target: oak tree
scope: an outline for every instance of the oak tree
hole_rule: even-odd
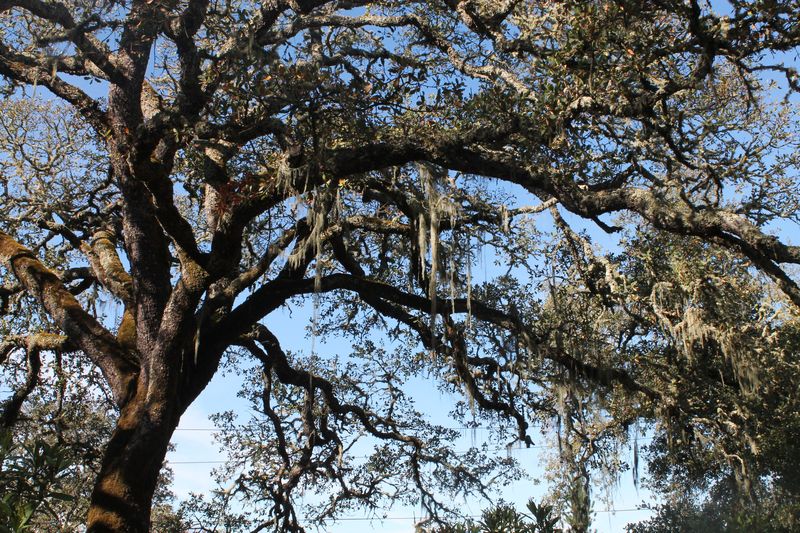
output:
[[[730,1],[718,11],[698,0],[490,1],[170,0],[0,0],[0,71],[4,85],[0,162],[0,245],[3,358],[26,371],[1,414],[4,426],[26,416],[25,404],[43,375],[43,356],[89,361],[119,412],[96,476],[87,517],[88,531],[147,532],[159,472],[178,420],[230,356],[249,357],[258,365],[250,390],[266,422],[265,475],[251,478],[269,506],[259,527],[299,529],[292,493],[300,483],[330,483],[334,494],[315,517],[335,516],[344,503],[370,505],[405,478],[434,520],[448,511],[433,487],[479,492],[500,464],[452,454],[442,429],[422,421],[399,383],[421,374],[465,395],[465,406],[499,424],[509,420],[519,442],[530,444],[536,423],[568,419],[569,443],[594,447],[602,435],[585,433],[587,397],[614,420],[603,435],[618,434],[639,418],[707,426],[744,481],[749,458],[733,453],[741,439],[760,434],[758,408],[717,423],[704,416],[702,386],[724,387],[726,406],[769,394],[742,367],[796,367],[796,354],[771,333],[795,323],[800,291],[790,266],[800,263],[800,249],[780,236],[798,218],[796,100],[800,82],[791,58],[800,43],[800,13],[795,1]],[[315,335],[345,334],[355,339],[352,355],[303,358],[285,348],[263,320],[282,306],[309,297],[320,310]],[[663,235],[707,255],[691,275],[663,259],[665,247],[637,245]],[[351,441],[364,432],[383,445],[372,464],[357,468],[346,461]],[[502,262],[506,272],[479,285],[471,270],[484,250]],[[627,253],[602,252],[580,227],[608,233]],[[752,303],[763,329],[733,334]],[[402,341],[396,353],[377,347],[370,331]],[[741,307],[716,315],[719,294],[732,294]],[[757,294],[729,290],[743,279],[763,284]],[[591,453],[575,464],[581,480]]]

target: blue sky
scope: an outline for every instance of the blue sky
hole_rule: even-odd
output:
[[[174,491],[179,498],[187,497],[190,492],[204,492],[214,487],[211,477],[211,469],[223,466],[212,461],[223,461],[225,457],[213,440],[212,424],[207,417],[214,412],[231,409],[238,410],[246,416],[249,407],[242,399],[234,397],[240,381],[236,376],[224,376],[216,375],[209,386],[183,416],[173,439],[176,449],[167,456],[175,475]],[[505,443],[489,441],[489,432],[480,429],[474,432],[464,431],[461,439],[455,443],[455,449],[462,451],[471,446],[486,443],[499,449],[500,454],[511,453],[528,472],[530,478],[516,482],[500,491],[497,496],[523,510],[525,502],[530,498],[541,500],[547,492],[545,473],[541,465],[545,454],[552,451],[552,443],[541,436],[534,435],[536,447],[504,450]],[[632,473],[626,472],[620,477],[618,485],[607,489],[611,499],[610,503],[601,500],[606,489],[594,488],[595,512],[593,528],[600,532],[622,531],[625,524],[649,517],[650,511],[633,511],[644,501],[653,501],[647,489],[634,487]],[[379,531],[396,532],[413,532],[416,518],[421,517],[419,508],[399,506],[386,512],[389,519],[369,521],[367,515],[355,513],[339,523],[325,528],[332,533]],[[420,406],[428,405],[436,407],[429,414],[431,419],[447,425],[447,407],[457,398],[440,393],[432,382],[430,386],[418,385],[412,391]],[[277,333],[284,327],[296,329],[301,322],[296,308],[290,318],[285,311],[279,310],[268,321]],[[310,349],[310,342],[302,332],[297,335],[285,334],[282,340],[295,349]],[[488,503],[470,499],[463,502],[465,515],[477,516]],[[318,348],[321,353],[328,350],[324,344]],[[620,509],[617,513],[607,512],[608,509]],[[631,455],[623,458],[632,463]],[[293,345],[292,336],[299,342]],[[453,420],[450,425],[458,424]]]
[[[185,497],[190,492],[202,492],[213,488],[210,472],[224,458],[214,441],[208,416],[219,411],[231,409],[246,411],[249,406],[235,395],[239,387],[239,377],[219,374],[185,414],[173,439],[176,449],[167,456],[175,475],[174,490],[179,497]],[[618,485],[611,490],[613,508],[623,510],[617,513],[605,512],[608,508],[596,490],[594,528],[601,532],[620,532],[626,523],[646,518],[652,513],[645,511],[631,511],[643,501],[652,502],[652,496],[646,489],[634,487],[630,472],[621,477]],[[400,532],[413,532],[414,517],[419,517],[419,509],[399,507],[389,511],[389,516],[397,519],[368,522],[363,516],[353,515],[354,520],[343,522],[326,530],[335,533],[373,531]],[[290,317],[284,309],[279,309],[268,319],[273,329],[288,349],[310,351],[310,343],[305,328],[311,319],[302,320],[298,310]],[[514,484],[500,493],[500,497],[522,509],[528,498],[540,499],[547,491],[546,482],[536,484],[529,480]],[[440,407],[430,413],[431,417],[440,419],[446,416],[447,409],[440,408],[452,402],[452,398],[446,398],[433,386],[418,385],[413,392],[419,404]],[[513,455],[525,466],[532,479],[542,479],[546,476],[540,464],[543,454],[548,451],[544,446],[531,449],[512,450]],[[587,225],[577,221],[574,217],[567,217],[568,221],[590,232],[593,238],[606,249],[613,249],[616,243],[592,224]],[[108,92],[105,84],[97,83],[89,85],[79,80],[79,85],[93,97],[102,97]],[[471,500],[464,503],[466,514],[477,515],[485,504]],[[788,241],[797,240],[785,227],[778,227],[776,231],[782,233]],[[458,447],[462,449],[472,444],[472,436],[465,434]],[[477,445],[487,440],[487,432],[477,431]],[[722,8],[727,2],[715,2],[715,7]],[[524,203],[526,196],[519,193],[518,198]],[[788,59],[796,65],[796,56]],[[646,464],[640,467],[645,474]],[[540,438],[536,442],[546,442]]]
[[[235,395],[241,380],[236,376],[219,374],[185,414],[173,438],[176,449],[167,456],[175,475],[174,491],[180,499],[192,492],[202,492],[215,487],[210,475],[213,468],[220,468],[225,457],[214,441],[208,416],[222,410],[237,410],[247,419],[249,405]],[[530,497],[540,502],[549,489],[542,464],[553,450],[554,441],[532,432],[536,447],[505,450],[505,442],[494,442],[487,431],[479,430],[474,433],[465,431],[461,440],[455,443],[455,449],[460,451],[486,443],[503,455],[511,453],[528,473],[528,477],[497,492],[495,497],[514,504],[521,511]],[[643,501],[653,502],[650,493],[640,485],[638,489],[634,486],[632,472],[624,472],[614,487],[593,487],[594,528],[600,532],[622,531],[625,524],[646,518],[653,513],[646,510],[636,511]],[[311,353],[313,341],[317,353],[347,355],[350,346],[345,339],[310,339],[307,329],[312,320],[313,308],[309,305],[292,305],[291,315],[286,308],[278,309],[265,321],[282,342],[284,349],[306,353]],[[413,532],[415,522],[420,516],[420,508],[398,506],[386,512],[389,518],[369,520],[367,515],[356,513],[324,530],[334,533],[378,531]],[[450,408],[460,397],[442,393],[435,382],[416,381],[410,388],[420,410],[425,411],[424,406],[430,406],[426,413],[430,421],[449,427],[461,425],[448,417]],[[617,240],[590,223],[565,213],[566,218],[576,230],[586,229],[596,244],[607,250],[617,249]],[[478,284],[489,280],[504,270],[493,265],[493,254],[489,251],[479,255],[479,263],[473,267],[473,283]],[[512,193],[518,206],[539,204],[539,200],[515,186],[503,186],[506,193]],[[489,503],[471,498],[463,502],[465,516],[477,516]],[[548,232],[553,226],[549,214],[537,215],[537,227]],[[622,459],[632,464],[632,450],[628,450]],[[641,464],[639,473],[644,477],[646,465]],[[611,509],[622,510],[615,514]]]

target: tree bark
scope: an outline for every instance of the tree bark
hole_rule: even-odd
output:
[[[176,399],[161,395],[155,400],[141,385],[136,396],[123,407],[116,427],[105,451],[100,473],[91,496],[87,525],[87,533],[145,533],[149,532],[152,501],[160,472],[172,434],[179,421],[179,412]]]

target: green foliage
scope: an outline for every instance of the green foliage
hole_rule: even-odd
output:
[[[657,506],[655,516],[647,520],[626,526],[628,533],[671,533],[685,531],[702,531],[710,533],[789,533],[797,531],[800,524],[800,504],[796,497],[787,501],[781,491],[771,487],[757,502],[742,502],[734,487],[720,482],[705,497],[691,498],[683,498],[676,501]]]
[[[477,522],[469,521],[437,529],[435,533],[557,533],[562,531],[556,527],[560,519],[553,514],[554,510],[553,506],[545,504],[538,504],[532,499],[526,504],[529,514],[517,511],[515,507],[501,502],[497,505],[483,511],[481,517]]]
[[[799,317],[795,307],[789,305],[761,278],[753,278],[747,264],[718,248],[697,241],[652,234],[632,241],[625,267],[641,297],[633,302],[639,313],[648,308],[656,336],[651,339],[650,362],[659,361],[664,369],[648,378],[669,400],[652,411],[654,439],[646,448],[650,488],[670,502],[659,508],[656,518],[634,527],[633,531],[668,531],[706,529],[710,531],[795,531],[798,527],[800,495],[797,489],[798,463],[787,458],[799,456],[798,425],[800,418],[800,399],[796,391],[800,370],[796,364]]]
[[[3,487],[3,495],[0,501],[0,533],[20,533],[26,531],[36,531],[41,529],[31,524],[35,514],[56,518],[56,512],[52,505],[55,501],[73,503],[74,497],[64,492],[65,488],[65,480],[72,465],[66,450],[41,440],[20,444],[13,443],[11,432],[5,431],[0,434],[0,487]]]
[[[33,391],[25,403],[19,420],[9,429],[3,432],[2,495],[7,496],[9,507],[20,507],[32,511],[26,522],[27,530],[38,533],[59,533],[79,530],[84,527],[90,496],[100,464],[104,444],[108,439],[116,413],[97,375],[80,354],[58,354],[46,362],[40,378],[40,387]],[[158,531],[168,531],[161,526],[174,523],[175,514],[171,506],[172,496],[168,489],[171,482],[171,472],[165,468],[154,499],[154,526],[159,525]],[[7,373],[0,382],[3,389],[19,388],[20,372],[12,372],[20,362],[15,352],[6,363]]]

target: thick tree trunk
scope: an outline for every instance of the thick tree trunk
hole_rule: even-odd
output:
[[[145,533],[149,531],[152,500],[158,478],[171,436],[179,420],[179,414],[172,401],[164,399],[156,402],[141,390],[135,398],[123,408],[116,428],[105,451],[102,466],[91,497],[87,526],[87,533]]]

